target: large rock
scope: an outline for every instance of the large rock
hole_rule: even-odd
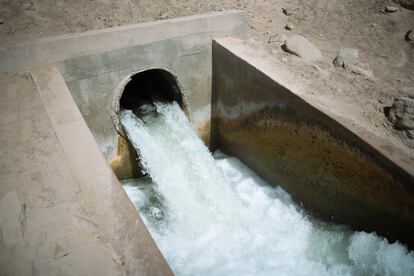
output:
[[[389,109],[388,116],[389,121],[393,123],[396,129],[401,130],[414,130],[414,99],[406,97],[396,97],[393,104]]]
[[[308,61],[316,61],[321,59],[322,55],[319,49],[310,42],[305,38],[299,35],[295,35],[286,40],[286,41],[284,45],[285,50],[290,53],[294,54]]]
[[[334,65],[337,66],[343,66],[344,68],[348,66],[353,65],[358,63],[359,54],[358,49],[347,48],[343,48],[342,50],[341,48],[337,56],[334,61]]]

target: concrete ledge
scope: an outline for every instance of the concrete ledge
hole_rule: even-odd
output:
[[[144,44],[154,41],[171,39],[179,37],[184,37],[196,33],[227,33],[231,30],[237,29],[242,33],[246,33],[244,22],[245,13],[241,11],[227,11],[225,12],[217,12],[205,15],[199,15],[153,22],[143,23],[80,33],[69,34],[42,39],[36,41],[7,48],[0,49],[0,72],[14,72],[28,70],[36,65],[47,64],[53,64],[71,58],[92,53],[97,53]]]
[[[285,189],[310,212],[329,221],[347,224],[357,230],[374,231],[388,238],[392,241],[399,240],[414,248],[414,213],[414,158],[408,154],[363,130],[354,128],[349,122],[332,114],[316,104],[298,96],[286,87],[277,72],[277,68],[269,66],[269,61],[258,60],[253,51],[236,39],[225,38],[215,40],[213,44],[213,92],[212,115],[212,138],[214,148],[220,148],[225,152],[238,157],[271,183],[279,185]]]
[[[71,171],[79,185],[84,210],[93,216],[94,223],[98,226],[102,234],[102,239],[106,240],[117,254],[119,263],[128,275],[171,275],[172,273],[133,206],[126,195],[111,169],[106,162],[73,99],[58,69],[54,66],[44,66],[31,72],[35,85],[66,157]]]

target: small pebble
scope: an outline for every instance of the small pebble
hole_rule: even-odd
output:
[[[291,24],[286,24],[285,27],[286,30],[293,30],[294,28],[295,27]]]
[[[343,66],[344,68],[350,65],[353,65],[357,63],[358,61],[359,56],[359,52],[358,49],[346,48],[341,48],[333,62],[336,67]]]
[[[282,8],[282,11],[285,15],[289,16],[293,14],[292,13],[289,9],[285,8]]]
[[[399,7],[393,6],[386,6],[384,9],[385,12],[389,13],[393,13],[399,11]]]
[[[400,96],[407,97],[413,99],[414,99],[414,87],[401,87],[399,90],[399,92]]]
[[[317,61],[321,59],[322,58],[322,54],[318,48],[304,37],[299,35],[293,35],[286,40],[283,49],[288,52],[295,55],[300,57],[308,61]]]
[[[394,126],[398,130],[402,130],[406,131],[410,130],[414,131],[414,100],[407,97],[395,97],[392,105],[387,115],[388,119]]]
[[[329,72],[328,71],[323,69],[319,66],[315,64],[314,63],[313,67],[319,74],[321,77],[326,78],[329,76]]]

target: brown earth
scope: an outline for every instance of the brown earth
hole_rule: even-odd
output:
[[[390,0],[329,0],[282,0],[278,1],[264,0],[227,0],[219,1],[161,0],[157,1],[143,0],[88,0],[58,1],[42,0],[1,0],[0,5],[0,47],[11,46],[15,44],[53,35],[111,27],[115,26],[230,9],[243,9],[247,11],[249,39],[248,43],[258,49],[258,55],[272,57],[280,62],[281,70],[290,74],[303,87],[295,92],[320,102],[325,107],[339,115],[350,119],[358,126],[368,130],[413,154],[414,142],[403,133],[397,133],[384,115],[383,108],[392,105],[394,97],[399,95],[399,89],[403,87],[414,87],[414,43],[405,41],[405,35],[414,25],[414,11],[401,7],[400,11],[389,13],[383,13],[385,5],[398,5]],[[307,63],[297,57],[282,51],[281,46],[285,38],[297,33],[304,36],[321,50],[324,59],[316,63]],[[363,70],[356,70],[334,67],[332,62],[340,48],[358,48]],[[413,4],[411,0],[399,0],[408,7]],[[286,16],[281,9],[286,8],[291,14]],[[294,29],[285,30],[285,24],[290,24]]]

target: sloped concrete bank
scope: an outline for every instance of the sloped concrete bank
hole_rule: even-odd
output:
[[[10,74],[0,73],[0,81],[4,90],[1,96],[1,155],[0,162],[2,182],[0,188],[0,229],[2,234],[0,241],[0,275],[171,275],[172,273],[135,210],[122,189],[120,184],[105,160],[56,67],[52,65],[40,67],[30,73]]]
[[[282,186],[300,203],[313,214],[329,221],[351,225],[355,230],[375,231],[393,241],[398,240],[414,248],[414,215],[412,211],[414,207],[414,158],[365,131],[353,127],[352,123],[337,117],[308,100],[304,100],[286,88],[280,80],[277,69],[257,60],[252,50],[247,48],[237,39],[225,38],[216,40],[213,44],[213,60],[212,149],[220,148],[225,152],[239,158],[271,183]]]

